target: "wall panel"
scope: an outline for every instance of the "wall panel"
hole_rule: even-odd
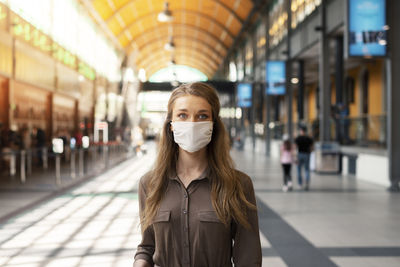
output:
[[[9,98],[9,90],[8,81],[7,79],[0,76],[0,123],[4,124],[2,125],[8,128],[9,124]]]
[[[23,126],[27,126],[31,128],[35,126],[42,128],[47,133],[48,137],[50,133],[50,118],[51,114],[50,103],[49,103],[51,92],[31,85],[19,82],[13,81],[12,84],[12,88],[10,91],[11,117],[10,124],[16,124],[20,128]]]
[[[10,35],[5,32],[0,32],[0,72],[5,74],[11,76],[12,72],[12,39]]]
[[[54,89],[55,75],[55,63],[53,59],[49,56],[33,48],[29,45],[22,42],[23,41],[16,40],[16,79],[34,84],[49,89]]]
[[[55,93],[53,96],[53,100],[52,104],[53,110],[52,118],[53,130],[53,135],[58,136],[61,131],[66,131],[71,134],[75,131],[76,123],[76,99],[71,97],[62,95]]]

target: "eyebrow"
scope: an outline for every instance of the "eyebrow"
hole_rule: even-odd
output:
[[[211,111],[203,109],[201,110],[200,110],[196,113],[207,113]],[[185,109],[178,109],[178,111],[183,111],[187,112],[189,110]]]

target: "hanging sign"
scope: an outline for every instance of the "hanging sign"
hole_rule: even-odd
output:
[[[284,95],[286,92],[286,66],[285,61],[267,61],[266,66],[266,93],[269,95]]]
[[[375,56],[385,56],[387,51],[387,32],[388,28],[386,20],[386,0],[348,0],[348,19],[349,23],[348,28],[348,56],[355,56],[370,57]]]

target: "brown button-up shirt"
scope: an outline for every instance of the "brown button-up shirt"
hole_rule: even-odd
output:
[[[211,187],[206,171],[200,177],[192,181],[186,189],[179,178],[175,175],[170,177],[166,193],[161,202],[160,208],[154,219],[152,224],[143,234],[142,241],[138,246],[135,259],[143,259],[155,266],[168,267],[232,267],[232,261],[235,267],[252,267],[261,266],[262,261],[257,212],[248,208],[247,214],[251,229],[247,229],[232,220],[228,227],[221,223],[212,205],[211,198]],[[256,205],[255,195],[251,179],[243,173],[238,172],[241,178],[241,184],[248,201]],[[147,193],[146,183],[149,178],[146,174],[140,181],[139,188],[139,209],[143,212]]]

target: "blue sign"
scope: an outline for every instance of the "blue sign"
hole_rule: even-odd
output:
[[[349,56],[385,56],[387,48],[387,36],[386,32],[388,28],[386,22],[386,0],[349,0],[349,16],[348,39],[348,50]]]
[[[239,83],[237,88],[237,92],[238,102],[237,101],[238,107],[244,108],[251,107],[252,103],[252,85],[248,83]]]
[[[266,93],[270,95],[284,95],[286,91],[286,75],[285,62],[283,61],[267,61],[266,66]]]

